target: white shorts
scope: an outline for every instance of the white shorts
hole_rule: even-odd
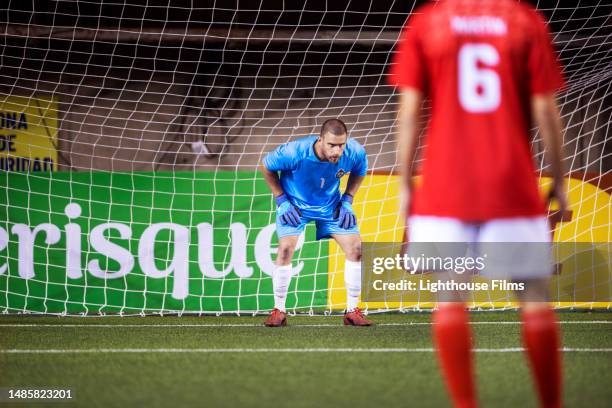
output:
[[[552,234],[546,216],[497,219],[477,223],[465,222],[455,218],[431,216],[411,216],[408,221],[408,228],[409,242],[456,243],[467,243],[467,252],[473,257],[484,256],[486,260],[486,268],[482,271],[483,275],[491,278],[524,279],[536,278],[548,276],[552,274],[551,247]]]

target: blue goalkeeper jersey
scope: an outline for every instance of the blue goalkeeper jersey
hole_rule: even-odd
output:
[[[364,148],[354,139],[349,138],[337,163],[322,161],[317,157],[314,151],[314,145],[318,138],[315,134],[281,145],[267,155],[263,161],[266,168],[271,171],[281,172],[280,177],[281,185],[285,193],[293,204],[300,209],[302,215],[310,218],[331,217],[341,196],[339,189],[341,178],[349,172],[359,176],[365,176],[367,169],[367,156]]]

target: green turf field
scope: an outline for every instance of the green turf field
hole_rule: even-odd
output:
[[[299,407],[447,407],[449,403],[438,372],[430,336],[430,313],[373,315],[376,327],[366,328],[343,327],[340,316],[320,317],[290,317],[288,328],[272,329],[261,326],[264,317],[105,317],[71,318],[10,316],[0,318],[0,387],[58,388],[67,387],[74,389],[75,399],[69,406],[173,406],[229,407],[236,406]],[[516,312],[473,313],[479,395],[483,407],[536,407],[528,369],[521,350]],[[568,407],[609,407],[612,402],[612,313],[562,313],[559,318],[563,322],[565,401]],[[18,403],[11,406],[27,406],[32,404]],[[0,402],[0,407],[12,405]]]

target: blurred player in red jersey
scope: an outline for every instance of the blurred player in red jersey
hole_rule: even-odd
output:
[[[421,7],[409,20],[398,45],[389,77],[391,83],[400,89],[398,148],[401,171],[402,193],[409,211],[408,228],[410,242],[550,242],[551,236],[546,217],[546,205],[539,192],[529,145],[529,130],[534,122],[539,128],[549,157],[553,180],[551,197],[557,200],[562,215],[567,205],[563,180],[561,123],[554,93],[565,85],[545,21],[532,7],[512,0],[444,0]],[[538,269],[521,267],[517,259],[518,268],[512,279],[528,283],[525,293],[516,293],[522,303],[523,339],[543,407],[561,407],[561,367],[559,331],[555,314],[546,301],[550,271],[545,263]],[[453,402],[458,407],[477,407],[471,352],[471,337],[467,312],[463,302],[440,303],[433,316],[433,335],[442,371]],[[431,98],[432,112],[427,133],[421,184],[412,191],[411,180],[418,135],[418,121],[422,100],[426,95]]]

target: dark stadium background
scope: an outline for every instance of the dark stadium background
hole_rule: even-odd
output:
[[[12,1],[0,14],[4,34],[0,36],[0,93],[16,95],[52,95],[60,101],[59,152],[60,169],[83,170],[220,170],[253,169],[272,146],[298,136],[316,131],[325,117],[340,116],[348,123],[352,135],[365,145],[370,156],[370,167],[379,171],[393,171],[395,164],[393,129],[395,114],[395,92],[386,84],[384,76],[397,34],[411,11],[424,2],[398,1],[314,1],[292,2],[276,0],[244,1],[131,1],[126,4],[109,1],[44,0],[31,2]],[[562,95],[562,114],[567,125],[566,142],[572,161],[567,165],[574,171],[603,173],[612,168],[612,147],[606,137],[605,114],[598,113],[611,102],[604,77],[598,82],[596,77],[609,68],[610,38],[612,4],[595,1],[563,2],[550,0],[533,2],[549,19],[568,79],[586,78],[589,82]],[[213,154],[204,157],[196,155],[189,146],[203,135],[181,131],[176,127],[191,93],[212,95],[232,117],[227,127],[208,129],[207,140]],[[538,161],[543,162],[539,145],[534,143]]]

